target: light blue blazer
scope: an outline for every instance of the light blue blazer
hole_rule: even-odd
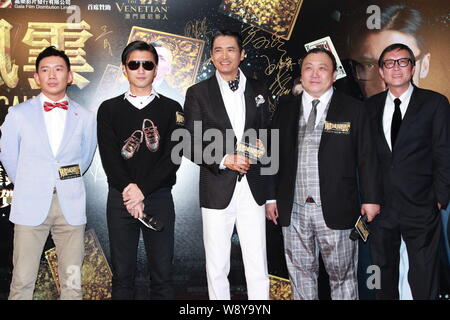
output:
[[[49,141],[41,104],[38,96],[25,102],[10,108],[1,129],[0,148],[0,159],[10,179],[14,184],[14,191],[10,215],[10,220],[14,223],[19,225],[36,226],[42,224],[48,215],[54,188],[56,188],[59,202],[66,221],[71,225],[81,225],[86,223],[86,204],[85,187],[82,177],[64,180],[60,180],[58,168],[65,166],[79,164],[82,175],[86,172],[92,160],[97,143],[95,114],[80,106],[73,101],[69,99],[69,107],[62,141],[56,156],[53,155]]]

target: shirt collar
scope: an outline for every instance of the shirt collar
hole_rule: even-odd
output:
[[[407,90],[399,97],[398,97],[402,103],[403,105],[403,102],[408,101],[411,96],[414,89],[414,86],[410,83],[409,82],[409,86]],[[388,94],[388,95],[391,101],[393,102],[396,98],[389,89]]]
[[[62,99],[61,99],[57,101],[54,101],[46,96],[42,91],[39,95],[40,102],[43,106],[44,102],[46,102],[55,103],[63,101],[70,101],[66,94]]]
[[[152,85],[152,89],[150,95],[146,96],[136,96],[132,94],[130,88],[124,95],[124,100],[126,99],[130,101],[130,99],[147,99],[154,95],[155,96],[158,98],[160,98],[159,94],[156,91]]]
[[[323,95],[318,98],[318,101],[319,99],[321,103],[328,103],[333,93],[333,87],[331,86]],[[314,100],[317,98],[312,97],[309,93],[304,90],[303,93],[303,99],[305,99],[304,102],[309,104]]]
[[[231,92],[233,93],[229,86],[228,81],[224,80],[220,74],[218,70],[216,70],[215,74],[219,84],[222,90],[227,89]],[[240,75],[239,86],[235,93],[245,92],[246,78],[244,74],[240,68],[238,68]]]

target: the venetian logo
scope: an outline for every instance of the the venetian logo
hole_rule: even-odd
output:
[[[127,1],[115,2],[116,7],[119,12],[124,14],[125,19],[132,20],[168,20],[168,13],[169,11],[168,0],[125,0]]]

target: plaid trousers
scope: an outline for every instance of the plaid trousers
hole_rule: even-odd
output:
[[[308,203],[301,205],[294,203],[293,206],[291,222],[290,226],[282,228],[285,247],[285,254],[294,300],[318,300],[319,251],[321,254],[330,280],[331,296],[333,300],[358,300],[357,266],[358,262],[358,242],[348,239],[352,230],[333,230],[327,227],[324,220],[321,206],[314,203]]]

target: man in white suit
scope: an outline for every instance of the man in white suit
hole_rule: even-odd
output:
[[[72,81],[69,59],[65,53],[49,46],[38,55],[36,62],[36,72],[33,77],[41,88],[41,93],[37,97],[10,108],[1,129],[0,150],[0,159],[15,187],[10,219],[15,225],[13,262],[14,266],[9,299],[32,299],[41,256],[49,231],[55,243],[58,260],[58,269],[61,291],[61,299],[82,299],[81,280],[81,268],[84,256],[84,233],[86,221],[85,189],[82,174],[89,168],[96,146],[96,123],[95,114],[80,106],[66,96],[66,88]]]

